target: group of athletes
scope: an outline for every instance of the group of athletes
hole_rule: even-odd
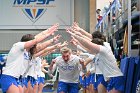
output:
[[[27,34],[27,35],[22,36],[21,40],[13,45],[7,57],[6,66],[3,68],[2,73],[0,80],[1,88],[2,86],[2,91],[5,93],[42,93],[42,90],[44,86],[44,82],[45,74],[46,73],[51,77],[53,77],[53,72],[54,72],[56,68],[58,68],[59,74],[59,80],[57,89],[57,93],[79,93],[79,81],[80,83],[81,89],[82,87],[84,93],[123,93],[124,88],[124,84],[123,75],[119,68],[118,67],[116,60],[112,52],[110,45],[106,42],[106,38],[101,32],[97,31],[95,31],[91,34],[87,32],[78,26],[78,24],[74,22],[71,27],[67,28],[66,30],[67,34],[70,34],[72,38],[69,42],[65,41],[64,43],[58,43],[58,42],[61,37],[59,34],[50,39],[46,41],[44,40],[46,39],[50,36],[54,35],[54,33],[59,30],[58,29],[59,25],[57,24],[56,24],[36,35]],[[52,60],[52,62],[48,65],[46,61],[47,60],[42,58],[51,53],[56,51],[56,50],[60,51],[61,55]],[[67,47],[70,43],[71,43],[77,47],[77,51],[74,55],[71,50],[71,49]],[[48,71],[45,70],[45,67],[48,67]]]

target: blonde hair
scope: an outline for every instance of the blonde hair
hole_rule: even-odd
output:
[[[71,49],[67,47],[62,47],[60,50],[61,53],[65,53],[70,52],[71,54]]]

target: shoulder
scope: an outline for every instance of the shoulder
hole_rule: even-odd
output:
[[[16,42],[18,43],[14,43],[13,46],[20,46],[25,44],[25,42]]]
[[[13,47],[19,48],[20,49],[24,49],[25,42],[18,42],[14,44],[13,43]]]
[[[80,57],[76,55],[71,55],[71,58],[78,59],[80,59]]]

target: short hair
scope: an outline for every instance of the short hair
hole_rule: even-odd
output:
[[[20,41],[23,42],[29,41],[34,39],[34,35],[30,34],[25,34],[27,35],[23,35]]]
[[[92,33],[92,39],[97,38],[104,40],[104,42],[106,42],[106,38],[100,31],[96,31]]]
[[[67,47],[62,47],[60,50],[61,53],[65,53],[70,52],[71,54],[71,49]]]
[[[94,38],[91,42],[99,45],[103,45],[104,40],[98,38]]]

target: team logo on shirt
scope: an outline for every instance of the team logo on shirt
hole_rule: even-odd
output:
[[[49,6],[49,8],[52,7],[56,7],[54,5],[50,5],[51,2],[56,0],[14,0],[13,5],[13,7],[20,8],[21,8],[21,9],[26,16],[33,22],[36,22],[46,11]]]
[[[24,52],[24,59],[29,60],[30,60],[29,54],[26,52]]]
[[[75,66],[61,66],[61,69],[66,70],[74,70],[75,68]]]

